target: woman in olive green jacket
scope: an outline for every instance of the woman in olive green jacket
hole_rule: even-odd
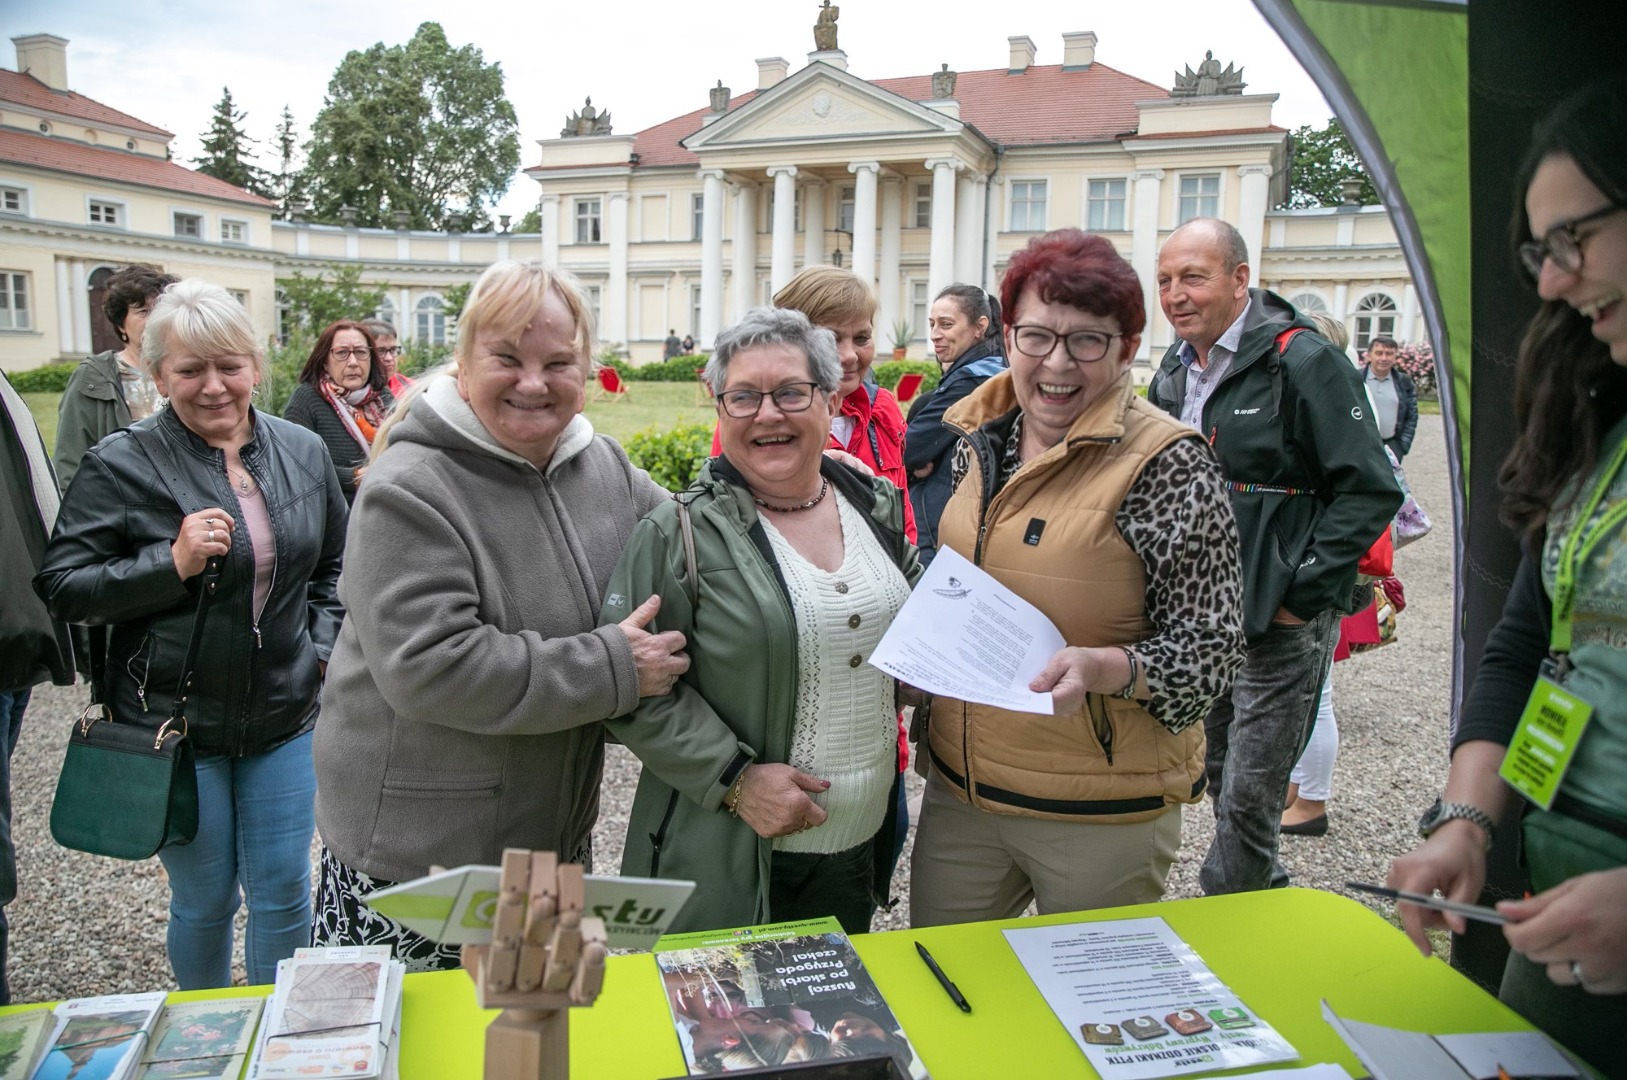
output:
[[[633,713],[606,725],[644,764],[621,864],[623,874],[695,880],[698,887],[672,929],[709,929],[834,914],[850,932],[867,930],[875,899],[885,895],[896,814],[895,683],[864,662],[920,572],[916,551],[903,534],[902,494],[891,484],[822,457],[839,369],[829,331],[813,329],[798,312],[757,310],[721,336],[707,375],[717,393],[726,455],[712,460],[680,498],[691,525],[696,573],[689,573],[679,501],[662,504],[639,523],[607,588],[603,620],[618,623],[643,597],[660,594],[659,630],[683,632],[692,665],[668,697],[644,697]],[[817,341],[806,360],[785,346],[745,344],[729,369],[730,335],[786,319],[829,340],[830,378],[821,379]],[[783,350],[776,366],[751,367],[775,347]],[[830,543],[824,558],[807,552]]]

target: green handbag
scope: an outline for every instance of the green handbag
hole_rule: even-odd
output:
[[[74,725],[52,805],[50,825],[53,838],[63,847],[120,859],[145,860],[164,847],[192,842],[198,830],[198,796],[194,755],[184,711],[209,604],[220,578],[219,560],[210,560],[205,570],[181,681],[170,716],[158,729],[115,718],[103,697],[106,631],[91,630],[91,702]]]

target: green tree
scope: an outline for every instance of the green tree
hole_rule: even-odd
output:
[[[476,231],[488,221],[487,210],[504,194],[520,163],[516,113],[505,96],[501,66],[484,62],[482,52],[472,44],[452,49],[438,23],[424,22],[405,46],[378,45],[346,54],[330,82],[324,104],[313,124],[304,173],[316,221],[337,222],[341,205],[354,206],[360,225],[378,227],[392,225],[394,211],[406,211],[410,227],[446,229],[450,213],[463,213],[465,230]]]
[[[465,282],[453,285],[443,290],[442,295],[446,315],[449,320],[455,320],[460,316],[467,302],[468,296],[473,284]]]
[[[1380,200],[1362,163],[1337,119],[1331,118],[1323,128],[1306,126],[1297,129],[1292,135],[1293,154],[1289,197],[1285,208],[1304,208],[1342,205],[1341,182],[1349,177],[1362,178],[1360,204],[1377,204]]]
[[[539,207],[532,207],[513,228],[512,232],[525,234],[538,233],[542,231],[541,213]]]
[[[361,267],[357,264],[329,264],[328,271],[309,276],[296,272],[290,277],[277,279],[277,287],[286,295],[293,331],[303,337],[312,337],[332,322],[342,319],[366,319],[375,312],[385,295],[385,290],[361,283]]]
[[[229,88],[223,88],[223,98],[215,105],[210,129],[201,136],[204,155],[193,160],[198,171],[261,195],[268,195],[267,178],[263,170],[253,164],[253,142],[240,127],[247,114],[236,109]]]
[[[297,128],[291,110],[286,104],[273,136],[273,144],[277,153],[278,166],[276,171],[270,175],[267,195],[278,202],[280,207],[285,207],[292,202],[303,201],[305,197],[303,177],[297,165],[299,150]],[[277,214],[278,218],[286,217],[280,209]]]

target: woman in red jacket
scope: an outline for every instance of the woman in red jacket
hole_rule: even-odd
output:
[[[888,479],[905,494],[905,532],[912,544],[917,537],[913,511],[908,505],[907,472],[903,460],[904,418],[894,394],[876,384],[870,373],[875,354],[873,323],[879,303],[872,287],[848,270],[822,265],[805,268],[773,297],[775,307],[798,310],[816,325],[835,333],[843,374],[839,389],[840,411],[833,417],[829,447],[858,457],[877,475]],[[715,456],[722,450],[715,432],[711,454]]]

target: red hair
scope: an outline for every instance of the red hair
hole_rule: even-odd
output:
[[[1006,326],[1014,325],[1017,315],[1017,301],[1025,289],[1032,287],[1042,302],[1065,304],[1102,317],[1115,317],[1124,336],[1140,335],[1146,324],[1143,288],[1135,272],[1107,239],[1075,228],[1063,228],[1036,237],[1013,256],[1001,284],[1001,310]]]

